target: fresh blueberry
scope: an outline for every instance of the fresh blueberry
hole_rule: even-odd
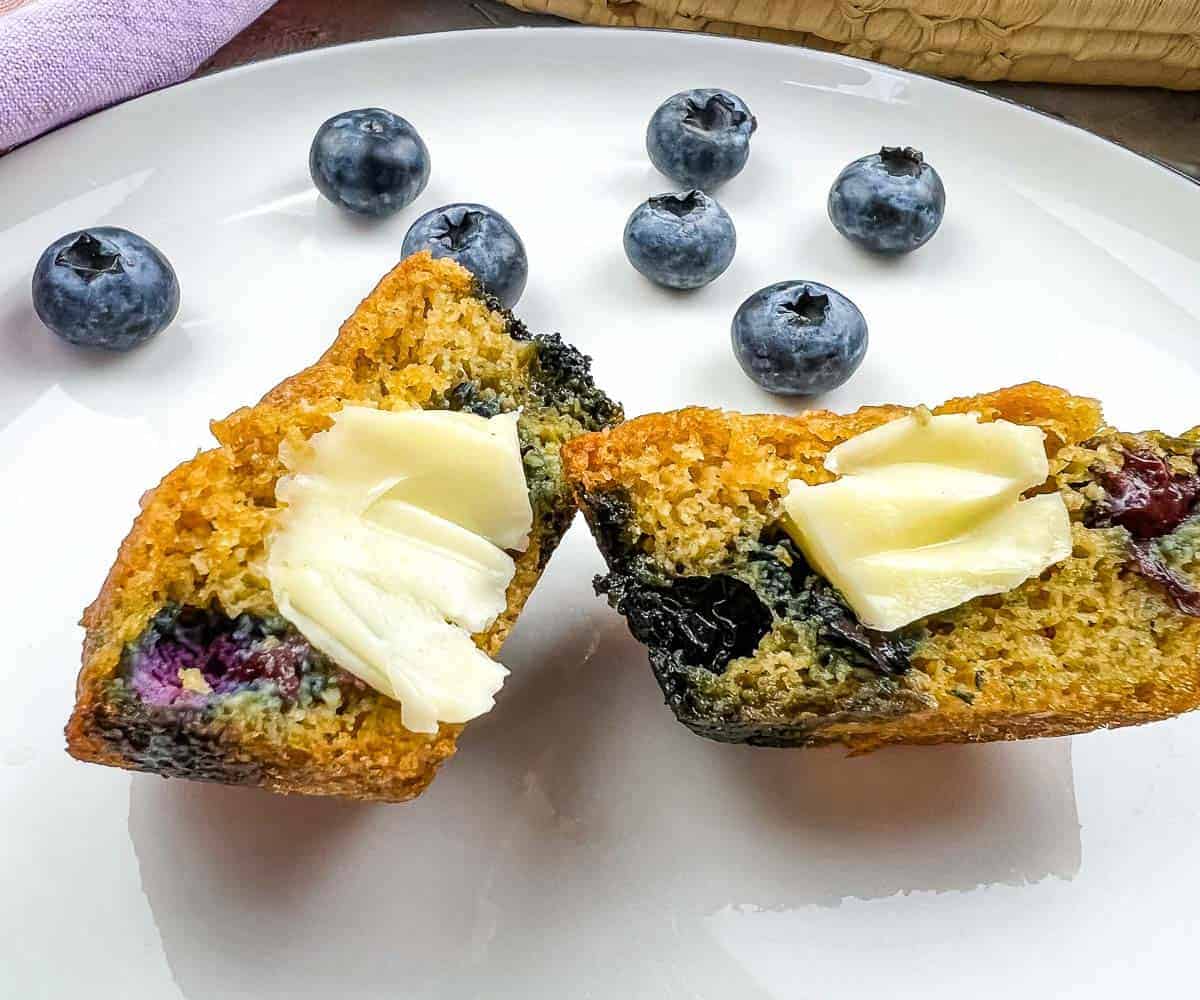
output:
[[[160,250],[137,234],[117,227],[99,227],[67,234],[54,242],[42,254],[33,272],[32,299],[36,314],[49,329],[72,344],[122,351],[135,347],[164,329],[176,315],[180,300],[180,290],[174,269]]]
[[[391,215],[412,203],[425,188],[430,175],[430,157],[427,147],[416,130],[406,119],[380,108],[367,108],[344,112],[325,121],[317,131],[310,148],[309,169],[314,185],[332,203],[356,213],[376,217]]]
[[[746,374],[763,388],[780,395],[811,395],[832,390],[846,382],[861,364],[868,345],[868,330],[863,316],[854,303],[832,288],[810,281],[785,281],[762,288],[743,301],[732,322],[733,351]]]
[[[720,89],[694,89],[673,95],[660,105],[651,118],[646,133],[647,152],[655,167],[683,187],[710,190],[740,173],[748,159],[750,138],[758,124],[742,98]]]
[[[657,284],[676,289],[694,289],[710,283],[725,271],[734,257],[736,246],[736,232],[731,218],[719,203],[698,189],[665,194],[650,198],[635,209],[625,226],[623,243],[627,257],[639,272]]]
[[[416,220],[407,232],[402,245],[403,257],[426,249],[436,258],[449,257],[473,273],[485,290],[496,297],[504,308],[512,308],[520,298],[527,283],[528,265],[525,247],[514,228],[503,215],[484,205],[473,203],[455,203],[429,211]]]
[[[828,214],[833,224],[841,234],[867,250],[887,254],[907,253],[925,244],[939,228],[945,211],[945,191],[940,177],[934,168],[924,161],[922,153],[910,147],[883,147],[880,152],[856,160],[843,169],[831,187],[828,200]]]

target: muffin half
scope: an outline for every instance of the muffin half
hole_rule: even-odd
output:
[[[858,752],[885,744],[977,741],[1063,734],[1161,719],[1200,705],[1200,517],[1192,512],[1200,487],[1197,465],[1200,432],[1127,434],[1105,426],[1097,402],[1035,383],[953,401],[932,412],[880,405],[843,416],[819,410],[791,418],[693,409],[645,416],[567,445],[564,466],[610,569],[596,584],[645,646],[667,701],[681,722],[709,739],[773,746],[804,746],[840,742]],[[953,413],[952,432],[985,430],[984,445],[966,450],[939,472],[916,429]],[[999,429],[1026,443],[1032,432],[1038,454],[1006,458]],[[882,439],[909,440],[890,466],[877,461]],[[1025,471],[1014,477],[987,464],[1011,460]]]
[[[575,436],[619,421],[621,409],[594,386],[587,359],[557,335],[537,336],[477,291],[468,271],[421,253],[405,260],[378,283],[317,363],[280,384],[257,403],[211,425],[220,446],[180,465],[149,493],[97,599],[83,615],[86,634],[75,708],[67,728],[68,751],[78,759],[161,774],[264,787],[272,790],[402,801],[420,793],[453,750],[463,722],[489,707],[505,671],[492,661],[572,518],[576,507],[562,474],[559,449]]]

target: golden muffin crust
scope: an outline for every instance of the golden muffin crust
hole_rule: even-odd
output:
[[[400,705],[346,676],[303,705],[241,693],[214,700],[200,709],[149,709],[121,682],[126,657],[164,608],[217,609],[226,617],[278,618],[265,572],[265,544],[276,516],[275,483],[285,472],[279,446],[303,448],[308,437],[331,426],[331,415],[349,402],[386,409],[445,408],[458,386],[502,409],[523,407],[519,427],[535,513],[534,529],[507,593],[507,608],[490,628],[472,638],[491,656],[503,643],[575,509],[559,473],[558,452],[563,440],[618,419],[621,411],[590,383],[584,358],[555,337],[532,339],[520,324],[476,291],[472,276],[457,264],[421,253],[408,258],[386,275],[343,325],[335,342],[315,364],[282,382],[258,402],[210,425],[219,445],[178,466],[142,498],[141,510],[96,600],[84,613],[85,640],[75,708],[67,728],[68,751],[80,760],[182,776],[258,785],[277,791],[395,800],[411,799],[429,785],[439,764],[453,753],[461,726],[443,724],[436,734],[415,734],[402,727]]]
[[[1072,518],[1072,556],[1005,594],[981,598],[919,621],[895,634],[860,629],[859,638],[888,640],[906,659],[905,670],[889,670],[828,635],[827,623],[800,613],[775,559],[788,567],[803,559],[776,527],[790,479],[817,484],[833,478],[822,465],[827,452],[842,441],[912,411],[902,406],[865,407],[847,416],[818,410],[795,416],[751,415],[696,409],[639,417],[611,430],[583,436],[565,448],[566,472],[614,572],[602,586],[626,614],[667,593],[679,579],[738,579],[772,610],[753,646],[714,669],[682,664],[651,644],[652,661],[669,702],[685,725],[712,738],[775,745],[812,745],[837,741],[861,752],[889,743],[938,743],[1056,735],[1165,718],[1200,705],[1200,669],[1196,656],[1200,619],[1184,612],[1167,589],[1138,570],[1129,531],[1095,516],[1105,501],[1099,470],[1118,469],[1129,451],[1158,454],[1178,476],[1196,476],[1197,435],[1123,434],[1104,426],[1099,403],[1050,386],[1030,383],[988,394],[951,400],[933,412],[978,412],[984,420],[1003,419],[1044,429],[1051,477],[1038,491],[1060,490]],[[1200,526],[1186,521],[1165,538],[1151,543],[1183,581],[1200,580]]]

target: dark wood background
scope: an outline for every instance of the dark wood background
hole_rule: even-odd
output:
[[[437,31],[522,25],[559,25],[568,23],[553,17],[521,13],[493,0],[281,0],[270,10],[211,58],[199,71],[204,74],[259,59],[345,42]],[[977,85],[978,89],[1034,107],[1103,135],[1200,178],[1200,93],[1183,93],[1147,88],[1127,88],[998,83]]]

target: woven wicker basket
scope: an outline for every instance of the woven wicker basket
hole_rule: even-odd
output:
[[[1200,89],[1200,0],[507,0],[510,5],[529,12],[549,13],[592,24],[684,29],[791,43],[867,58],[916,71],[980,81],[1003,80],[1155,86],[1189,90]]]

